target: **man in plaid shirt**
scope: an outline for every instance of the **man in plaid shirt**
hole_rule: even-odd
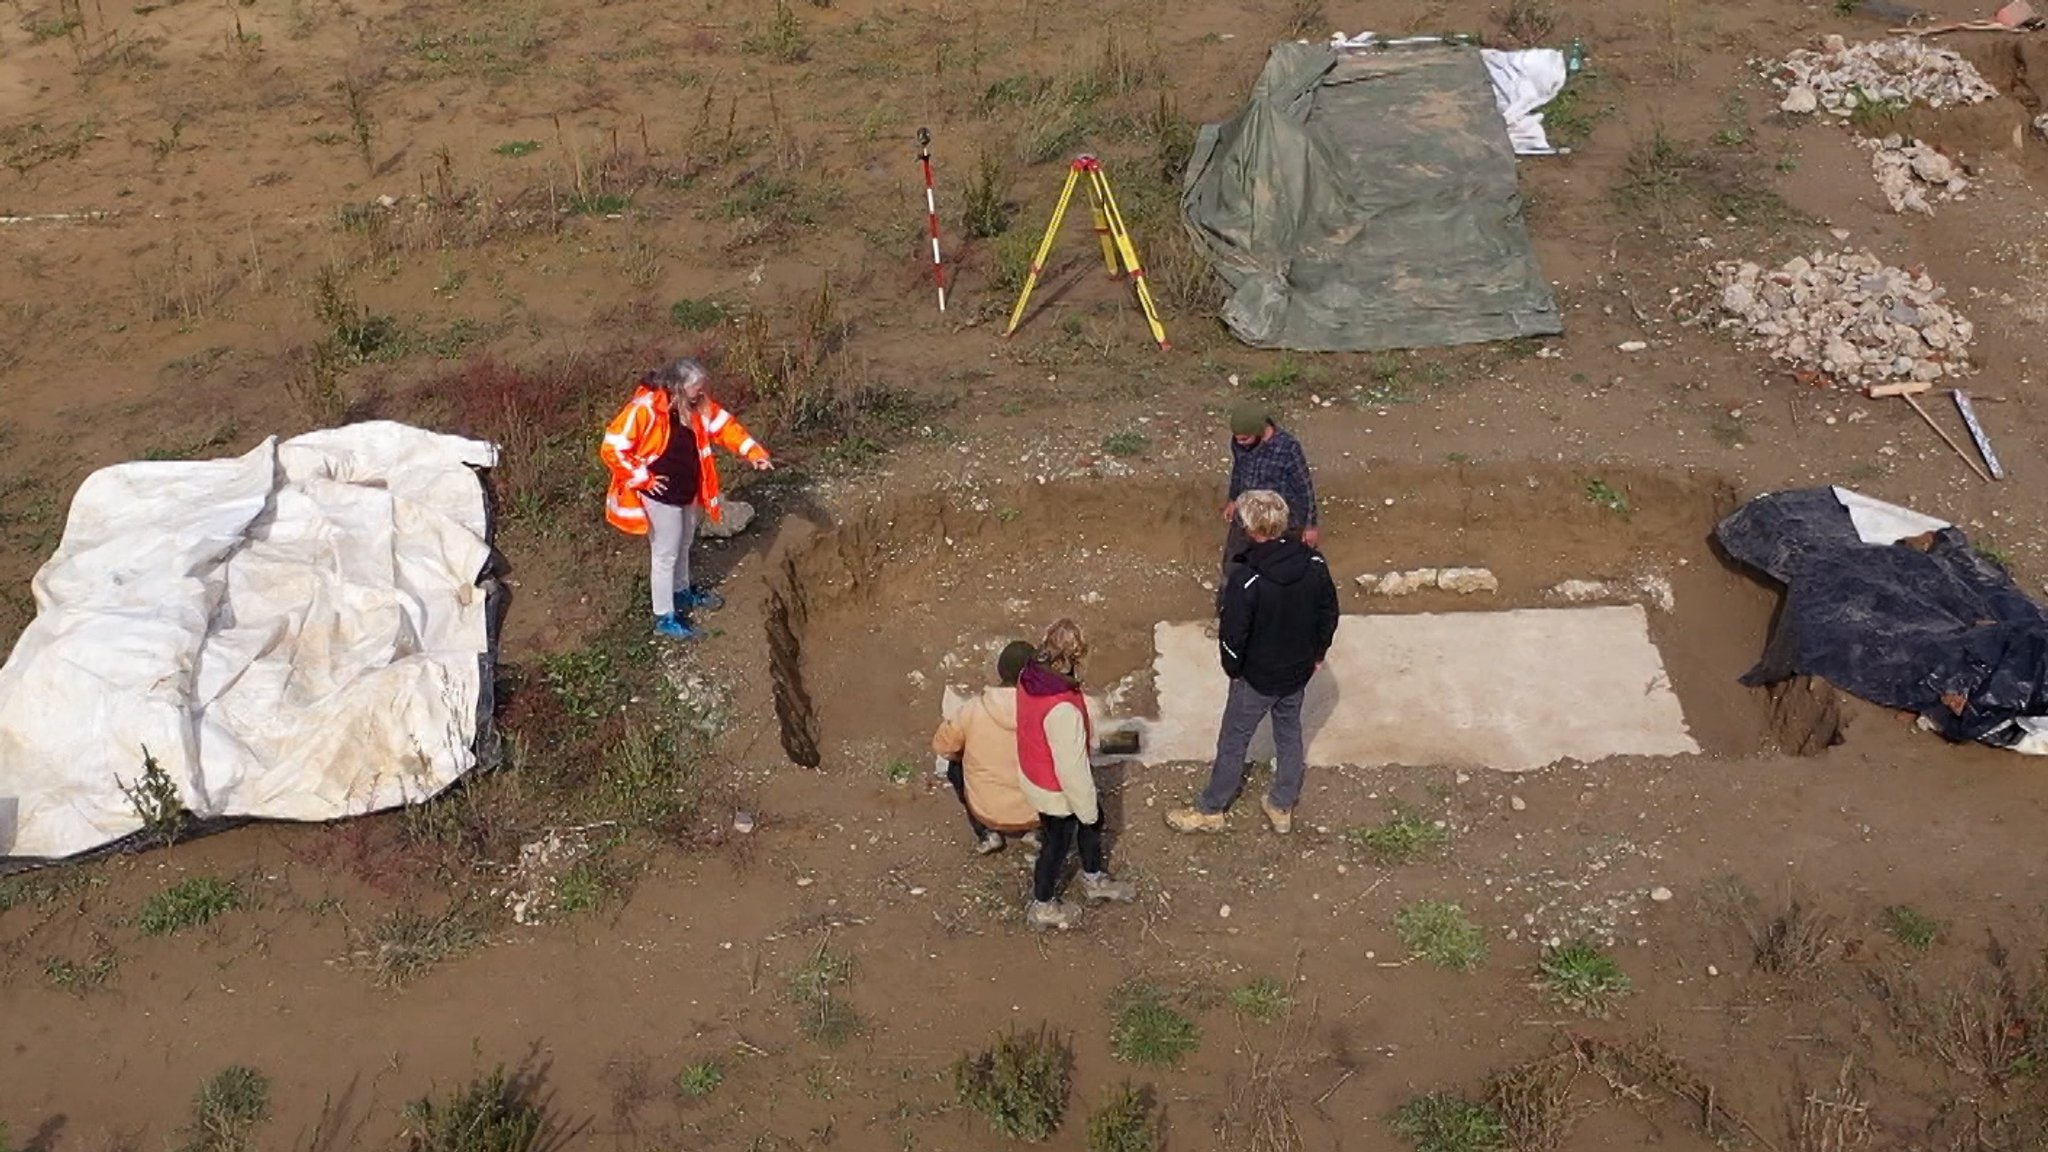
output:
[[[1285,500],[1290,514],[1287,536],[1313,548],[1319,547],[1320,535],[1314,486],[1306,456],[1297,438],[1275,426],[1266,408],[1254,403],[1242,403],[1231,409],[1232,461],[1227,501],[1221,512],[1228,525],[1217,592],[1217,612],[1221,612],[1223,593],[1251,542],[1235,513],[1237,498],[1246,491],[1263,489],[1276,492]]]

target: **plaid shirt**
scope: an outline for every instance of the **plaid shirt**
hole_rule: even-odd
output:
[[[1261,443],[1246,448],[1231,440],[1232,460],[1228,499],[1235,500],[1248,490],[1265,489],[1278,493],[1288,504],[1290,532],[1318,524],[1315,492],[1309,466],[1300,443],[1289,433],[1275,428],[1273,434]]]

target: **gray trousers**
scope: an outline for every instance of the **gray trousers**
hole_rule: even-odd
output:
[[[1270,714],[1277,762],[1267,799],[1274,808],[1291,811],[1298,803],[1306,772],[1301,717],[1305,688],[1283,697],[1262,695],[1242,679],[1232,679],[1230,685],[1209,780],[1196,806],[1202,812],[1212,814],[1227,811],[1243,786],[1248,748],[1262,721]]]
[[[701,505],[694,503],[680,507],[649,498],[642,501],[649,518],[651,551],[650,600],[655,616],[665,616],[675,613],[675,595],[691,587],[690,554],[702,513]]]

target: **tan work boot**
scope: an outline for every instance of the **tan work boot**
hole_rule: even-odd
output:
[[[1225,825],[1225,815],[1221,813],[1206,813],[1193,806],[1168,811],[1165,818],[1168,827],[1177,832],[1186,833],[1207,832],[1211,833],[1223,831]]]
[[[1136,889],[1132,882],[1113,879],[1106,873],[1090,873],[1083,871],[1080,876],[1080,883],[1084,900],[1091,902],[1110,902],[1129,903],[1135,901]]]
[[[1290,834],[1292,827],[1292,814],[1290,810],[1277,807],[1269,799],[1261,797],[1261,807],[1274,833],[1281,835]]]
[[[1035,930],[1055,929],[1064,930],[1071,928],[1078,922],[1078,911],[1055,899],[1047,902],[1033,901],[1028,905],[1026,919],[1028,926]]]

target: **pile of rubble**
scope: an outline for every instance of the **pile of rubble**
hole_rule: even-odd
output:
[[[1874,176],[1894,213],[1910,211],[1931,215],[1930,195],[1937,200],[1959,199],[1969,186],[1961,165],[1923,141],[1892,135],[1881,139],[1864,139],[1861,145],[1871,151]]]
[[[1919,38],[1906,37],[1848,45],[1839,35],[1829,35],[1820,50],[1798,50],[1787,57],[1774,81],[1786,94],[1779,107],[1788,113],[1809,114],[1822,110],[1845,118],[1863,105],[1901,105],[1919,103],[1935,107],[1973,104],[1994,98],[1998,94],[1967,60],[1952,50],[1936,47]]]
[[[1974,327],[1945,303],[1946,294],[1921,271],[1892,268],[1868,253],[1849,252],[1796,258],[1773,270],[1748,261],[1724,263],[1715,268],[1713,283],[1720,290],[1719,306],[1726,316],[1719,326],[1739,328],[1781,362],[1827,374],[1837,382],[1856,387],[1886,380],[1932,381],[1968,370],[1967,349]]]

